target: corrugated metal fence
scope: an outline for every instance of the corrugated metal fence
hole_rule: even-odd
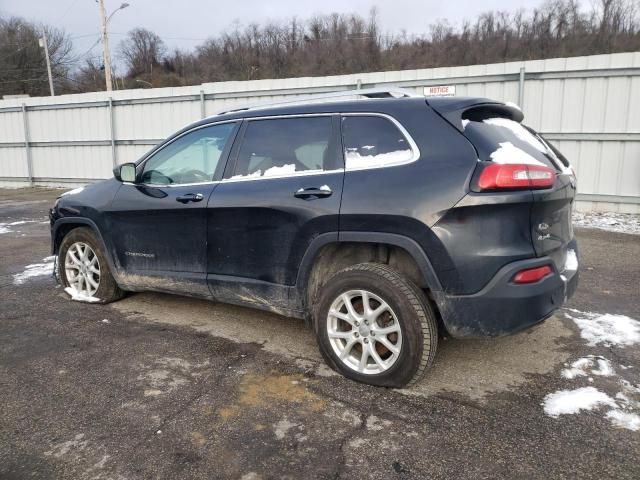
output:
[[[372,73],[324,77],[213,83],[190,87],[104,92],[0,101],[0,186],[38,185],[61,186],[80,184],[110,176],[113,165],[135,160],[160,140],[186,124],[221,110],[239,106],[357,88],[396,86],[422,93],[424,87],[438,85],[456,85],[456,95],[481,96],[518,103],[523,108],[526,123],[538,130],[555,143],[572,162],[578,173],[579,209],[640,212],[640,52],[473,66]]]

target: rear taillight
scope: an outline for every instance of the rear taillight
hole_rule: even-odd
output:
[[[552,270],[550,266],[546,265],[545,266],[526,269],[520,271],[514,275],[512,281],[517,284],[527,284],[534,283],[538,281],[551,274]]]
[[[536,189],[542,189],[552,187],[554,183],[556,173],[554,169],[545,166],[522,164],[503,164],[492,163],[485,165],[477,178],[475,191]]]

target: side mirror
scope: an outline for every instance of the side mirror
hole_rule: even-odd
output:
[[[121,165],[114,168],[114,175],[117,180],[130,183],[135,183],[136,179],[136,167],[135,163],[126,163]]]

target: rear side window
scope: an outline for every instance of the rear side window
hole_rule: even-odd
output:
[[[371,167],[388,166],[410,162],[414,157],[414,153],[408,140],[395,124],[385,117],[353,115],[355,116],[343,116],[342,121],[342,132],[344,149],[345,165],[347,169],[367,168]]]
[[[562,170],[562,163],[555,153],[549,146],[536,132],[514,120],[498,116],[492,116],[484,117],[472,114],[471,118],[463,119],[464,133],[478,150],[480,160],[505,164],[507,163],[540,165]]]
[[[332,143],[332,121],[330,116],[320,116],[256,120],[249,120],[239,152],[235,171],[232,178],[281,176],[301,172],[310,172],[337,169],[335,149]]]

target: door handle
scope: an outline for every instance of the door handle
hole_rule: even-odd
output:
[[[190,193],[180,196],[179,195],[176,199],[177,201],[185,204],[191,202],[198,202],[202,201],[204,197],[203,194],[199,193],[193,194],[194,193]]]
[[[331,196],[333,192],[328,186],[325,185],[321,187],[299,188],[294,194],[295,197],[308,200],[314,198],[325,198]]]

